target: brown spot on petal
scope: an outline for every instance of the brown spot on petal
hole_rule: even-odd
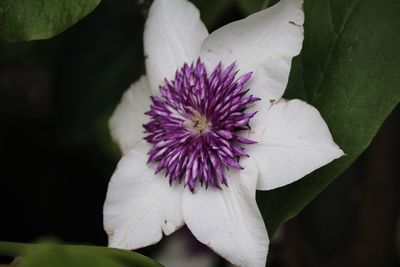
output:
[[[288,23],[298,27],[301,27],[301,25],[296,23],[297,22],[292,21],[288,21],[290,22]]]

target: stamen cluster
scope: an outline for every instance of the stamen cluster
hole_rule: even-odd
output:
[[[171,81],[165,80],[165,84],[160,87],[161,96],[151,96],[152,104],[150,110],[145,113],[151,117],[149,122],[144,125],[147,135],[145,139],[153,145],[149,153],[148,163],[157,163],[156,174],[163,170],[171,183],[175,181],[183,182],[193,192],[197,182],[207,187],[210,185],[219,188],[221,184],[228,185],[224,173],[225,169],[233,168],[243,169],[239,162],[239,158],[247,155],[239,144],[251,144],[256,143],[238,134],[241,131],[249,129],[249,122],[256,112],[248,113],[244,112],[247,106],[260,99],[247,94],[248,90],[243,90],[245,84],[251,77],[252,73],[247,73],[236,79],[235,62],[223,70],[220,62],[208,77],[204,64],[199,59],[190,65],[185,64],[175,75],[175,79]]]

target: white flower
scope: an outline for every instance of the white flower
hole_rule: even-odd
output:
[[[303,101],[281,99],[288,81],[292,57],[298,55],[302,47],[304,14],[302,10],[302,0],[283,0],[272,7],[254,14],[242,20],[228,24],[209,35],[199,16],[198,10],[186,0],[154,0],[145,26],[144,39],[147,75],[142,77],[127,90],[110,121],[111,134],[124,153],[110,182],[104,207],[104,227],[109,236],[109,246],[127,249],[135,249],[157,243],[164,235],[169,235],[185,224],[197,239],[234,264],[242,266],[265,266],[269,242],[267,232],[255,200],[255,191],[273,189],[291,183],[344,154],[334,142],[327,126],[317,110]],[[259,112],[250,121],[251,130],[241,132],[242,136],[257,141],[252,145],[246,145],[245,150],[249,157],[241,157],[240,164],[244,170],[225,169],[227,186],[222,185],[221,189],[190,184],[190,181],[202,180],[193,163],[188,171],[183,183],[174,182],[170,184],[162,173],[155,174],[155,164],[147,164],[149,151],[156,145],[146,142],[142,126],[151,119],[143,113],[151,109],[151,95],[160,96],[159,85],[166,86],[164,79],[173,80],[176,72],[186,63],[190,64],[199,58],[204,64],[209,74],[222,62],[224,68],[234,61],[239,70],[238,76],[252,71],[251,78],[245,85],[252,95],[262,99],[249,106],[247,110]],[[198,136],[209,130],[210,124],[204,116],[194,110],[192,119],[182,124],[190,128],[191,134]],[[173,116],[177,120],[180,115],[171,111],[168,116]],[[228,139],[232,139],[231,133],[221,132]],[[192,185],[193,192],[182,185]],[[217,166],[207,158],[210,167]],[[193,169],[195,174],[189,173]]]

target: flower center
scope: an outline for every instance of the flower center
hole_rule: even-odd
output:
[[[193,131],[198,133],[201,134],[209,129],[209,124],[206,117],[203,115],[202,115],[196,111],[194,111],[193,114],[193,116],[191,120],[191,128]]]
[[[256,112],[246,113],[245,108],[260,99],[246,94],[248,90],[243,90],[245,84],[251,77],[252,73],[247,73],[236,79],[235,63],[223,70],[221,62],[208,76],[204,65],[199,59],[195,64],[189,65],[185,64],[175,75],[175,79],[171,81],[165,80],[165,84],[160,86],[161,96],[151,96],[152,104],[150,109],[146,114],[150,116],[150,121],[143,125],[147,134],[145,138],[152,146],[149,152],[148,163],[156,163],[156,173],[164,171],[170,183],[175,181],[182,182],[193,192],[198,182],[206,187],[210,185],[219,188],[221,184],[228,185],[224,172],[230,168],[242,169],[239,163],[240,157],[247,156],[240,144],[252,144],[256,143],[244,137],[239,133],[249,129],[249,122]]]

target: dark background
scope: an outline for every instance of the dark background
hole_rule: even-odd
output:
[[[51,40],[15,43],[0,42],[0,240],[30,242],[45,238],[54,238],[63,242],[106,245],[106,237],[102,227],[102,208],[108,181],[120,156],[108,133],[107,121],[125,89],[144,72],[142,38],[146,6],[137,4],[131,0],[104,0],[93,13],[70,29]],[[400,190],[399,164],[400,144],[400,109],[397,108],[383,126],[370,147],[342,176],[337,179],[298,216],[281,228],[271,245],[269,256],[269,266],[400,266],[400,222],[399,218]],[[210,31],[226,23],[244,17],[236,5],[229,5],[218,19],[208,23]],[[159,245],[140,251],[150,256],[157,252]],[[224,262],[219,259],[218,267]]]

